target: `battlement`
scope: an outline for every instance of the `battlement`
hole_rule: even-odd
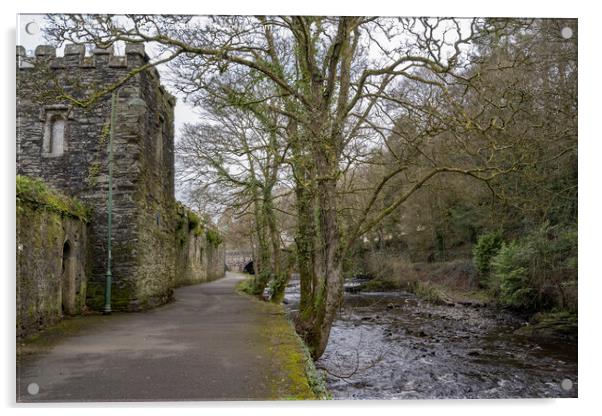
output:
[[[16,46],[16,53],[17,61],[20,69],[26,69],[35,67],[35,63],[41,61],[50,63],[51,67],[56,68],[67,68],[71,67],[88,68],[95,68],[101,65],[105,65],[113,68],[131,68],[138,67],[147,62],[151,59],[147,55],[143,44],[126,43],[125,54],[123,55],[116,54],[112,45],[107,48],[94,48],[90,55],[86,55],[86,47],[82,44],[69,44],[65,46],[64,52],[64,56],[58,56],[55,47],[48,45],[40,45],[35,48],[34,56],[27,56],[24,46]]]
[[[22,46],[16,46],[16,57],[17,65],[20,70],[34,69],[38,64],[49,65],[50,68],[59,70],[76,69],[89,70],[105,68],[112,68],[124,70],[132,70],[140,67],[148,63],[150,59],[145,50],[144,44],[132,43],[125,43],[125,54],[121,55],[116,53],[112,45],[107,48],[93,48],[90,55],[86,55],[86,46],[82,44],[66,44],[63,56],[59,56],[55,47],[48,45],[39,45],[35,48],[34,56],[27,56],[26,49]],[[161,85],[159,73],[155,67],[149,67],[146,72],[157,85],[162,96],[171,106],[175,107],[176,99]]]

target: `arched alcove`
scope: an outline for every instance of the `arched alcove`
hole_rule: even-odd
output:
[[[61,303],[62,313],[65,315],[71,315],[75,313],[75,269],[76,263],[71,242],[68,240],[63,244],[62,263],[61,290]]]
[[[255,273],[254,268],[254,263],[255,262],[251,261],[244,266],[243,271],[252,275],[256,274]]]

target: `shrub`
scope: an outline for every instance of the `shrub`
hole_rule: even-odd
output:
[[[482,277],[487,277],[491,268],[491,260],[498,252],[501,249],[503,240],[500,232],[498,231],[482,234],[479,238],[473,249],[473,260],[476,267]]]
[[[534,310],[548,310],[556,308],[571,310],[576,310],[576,293],[577,273],[577,236],[575,227],[571,226],[566,227],[554,226],[545,223],[521,239],[503,245],[491,262],[493,277],[492,287],[499,292],[500,303],[517,309]]]
[[[190,230],[194,230],[201,226],[201,220],[199,216],[197,214],[190,210],[187,211],[188,222],[188,226]]]
[[[388,252],[378,251],[367,252],[365,256],[366,267],[362,275],[371,278],[382,280],[389,280],[401,283],[416,280],[416,274],[412,264],[404,255],[400,254],[396,255]]]
[[[281,303],[284,298],[285,289],[289,279],[289,276],[287,272],[281,272],[278,274],[274,274],[270,280],[268,286],[269,292],[271,295],[271,301],[275,303]]]
[[[442,305],[451,303],[446,294],[440,289],[431,283],[429,282],[423,282],[417,281],[413,286],[413,291],[417,297],[430,303]]]
[[[206,240],[212,245],[217,247],[218,246],[223,242],[221,235],[216,231],[212,229],[208,228],[206,231]]]
[[[507,306],[513,307],[517,309],[532,309],[535,305],[535,293],[530,280],[529,259],[533,254],[528,244],[521,243],[517,241],[514,241],[509,244],[503,244],[498,253],[491,261],[491,265],[493,270],[494,280],[493,286],[499,291],[498,295],[501,303]]]
[[[414,265],[418,280],[430,281],[436,284],[444,286],[448,288],[460,290],[473,290],[478,289],[479,284],[477,271],[471,259],[458,259],[450,261],[437,263],[422,263]]]
[[[399,290],[400,286],[399,283],[389,279],[380,278],[376,278],[368,281],[364,283],[360,286],[360,291],[371,292],[382,292]]]
[[[343,271],[345,278],[352,278],[360,276],[367,276],[374,277],[369,270],[369,260],[374,252],[359,244],[354,246],[349,254],[343,258]]]

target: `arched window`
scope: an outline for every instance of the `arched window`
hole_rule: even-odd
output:
[[[43,142],[44,153],[48,156],[59,156],[64,153],[65,145],[65,133],[66,121],[63,115],[59,114],[48,114],[44,131],[44,144]]]

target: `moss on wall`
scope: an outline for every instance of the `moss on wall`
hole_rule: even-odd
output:
[[[90,216],[90,210],[82,203],[74,198],[68,197],[46,186],[41,180],[18,175],[16,178],[16,192],[17,202],[21,201],[44,207],[62,215],[66,215],[77,218],[88,223]]]
[[[176,270],[175,285],[179,286],[204,282],[213,280],[223,276],[225,272],[225,254],[221,235],[208,225],[206,221],[197,214],[180,203],[177,203],[176,223]]]
[[[88,275],[87,210],[79,201],[64,196],[46,187],[38,181],[22,177],[17,177],[17,225],[16,229],[17,245],[16,261],[17,265],[16,285],[17,293],[17,338],[28,336],[60,320],[64,315],[81,313],[85,306],[87,275]]]

